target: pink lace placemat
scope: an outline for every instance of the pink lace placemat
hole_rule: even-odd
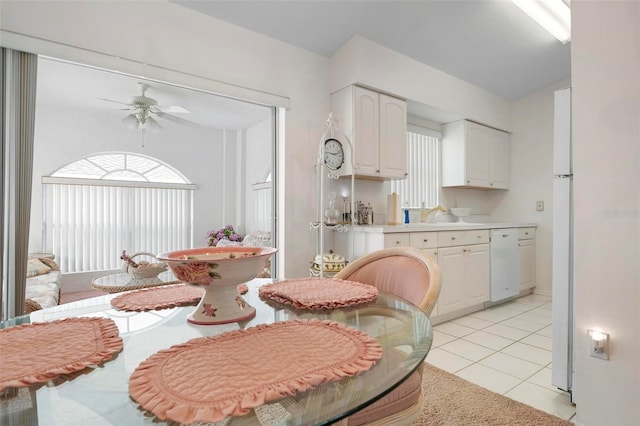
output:
[[[127,311],[143,311],[165,309],[181,306],[196,305],[202,298],[204,291],[201,287],[197,287],[186,284],[168,285],[167,286],[131,291],[118,296],[111,300],[111,305],[117,309]]]
[[[265,285],[259,288],[259,295],[264,298],[271,299],[281,303],[291,305],[299,309],[322,309],[351,306],[376,300],[378,293],[377,287],[357,282],[333,278],[322,278],[310,277],[298,279],[287,280]]]
[[[0,330],[0,391],[8,387],[21,387],[50,380],[60,375],[74,373],[92,365],[96,365],[110,359],[124,347],[118,329],[113,320],[105,318],[70,318],[56,321],[21,325]]]
[[[287,321],[228,332],[212,337],[198,338],[156,353],[140,364],[130,378],[129,391],[131,397],[162,420],[168,419],[183,423],[219,421],[229,416],[240,416],[265,403],[312,388],[322,383],[334,381],[366,371],[382,356],[382,348],[375,339],[356,329],[332,321],[312,319]]]

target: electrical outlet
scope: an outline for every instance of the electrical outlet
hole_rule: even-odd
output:
[[[587,330],[589,341],[588,347],[590,356],[593,357],[602,359],[607,360],[609,359],[609,334],[593,330]]]
[[[536,204],[536,211],[544,211],[544,201],[537,201]]]

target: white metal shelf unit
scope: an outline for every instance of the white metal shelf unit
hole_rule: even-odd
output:
[[[337,123],[331,112],[326,121],[327,127],[320,140],[316,162],[317,185],[317,212],[315,221],[310,224],[311,229],[317,230],[318,234],[316,251],[320,259],[319,269],[317,276],[324,277],[330,274],[324,269],[324,231],[328,228],[338,232],[349,232],[355,224],[355,214],[352,213],[356,211],[355,198],[355,177],[351,175],[350,211],[352,212],[350,219],[350,223],[345,223],[327,224],[324,219],[325,206],[324,201],[325,179],[331,179],[336,180],[340,178],[340,169],[334,170],[328,167],[325,161],[325,142],[329,139],[336,139],[341,143],[345,152],[345,162],[349,161],[353,170],[354,149],[351,142],[347,136],[339,130]]]

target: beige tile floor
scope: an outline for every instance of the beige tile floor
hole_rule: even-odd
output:
[[[558,389],[551,384],[551,297],[537,295],[528,295],[507,303],[434,326],[434,341],[426,361],[433,365],[483,387],[567,420],[572,420],[575,415],[575,406],[571,403],[569,394]]]

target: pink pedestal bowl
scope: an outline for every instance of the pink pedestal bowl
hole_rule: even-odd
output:
[[[188,249],[165,253],[155,256],[159,260],[166,263],[178,280],[203,288],[205,293],[193,313],[187,318],[189,322],[201,325],[223,324],[251,319],[255,316],[255,309],[246,303],[237,291],[237,285],[254,279],[263,270],[266,260],[278,250],[270,247],[228,246],[226,247],[212,247]]]

